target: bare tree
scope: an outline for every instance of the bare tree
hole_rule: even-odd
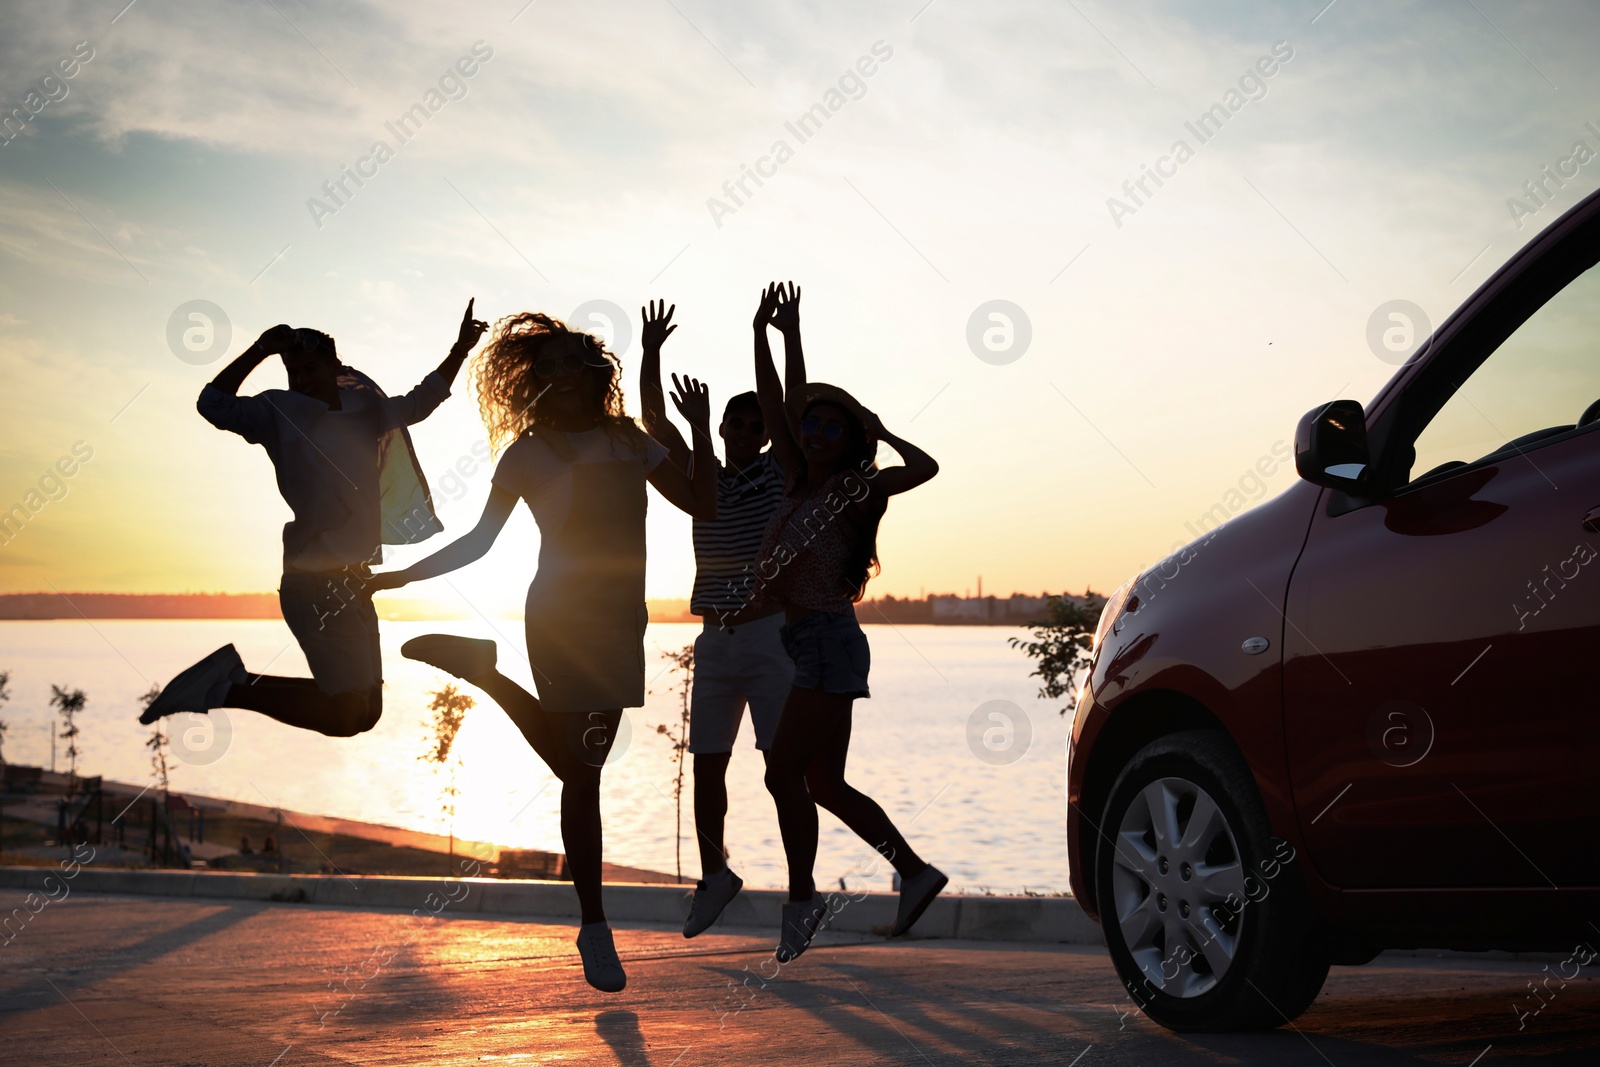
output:
[[[80,689],[67,689],[52,684],[51,706],[57,709],[62,725],[58,736],[67,743],[66,752],[69,762],[69,793],[75,793],[77,784],[77,760],[81,753],[77,743],[80,731],[76,723],[76,716],[85,707],[87,699],[85,692]]]
[[[675,726],[660,724],[656,727],[657,733],[665,736],[672,744],[673,757],[676,763],[676,774],[673,795],[675,800],[677,829],[675,844],[677,880],[683,882],[681,855],[682,833],[682,803],[685,769],[685,757],[689,744],[689,723],[690,701],[694,670],[694,645],[690,643],[677,651],[663,654],[673,665],[669,672],[680,676],[675,688],[680,697],[680,720]]]
[[[456,812],[456,798],[459,792],[456,783],[456,771],[462,765],[458,754],[452,760],[453,746],[468,710],[476,704],[472,695],[459,692],[453,684],[447,684],[442,688],[431,693],[430,709],[434,714],[434,720],[423,722],[432,732],[428,750],[418,759],[435,764],[437,768],[448,768],[448,783],[441,789],[442,811],[449,821],[450,857],[454,858],[454,819]]]
[[[9,724],[4,720],[0,720],[0,793],[4,788],[4,769],[6,765],[3,752],[3,743]],[[10,679],[10,672],[0,672],[0,707],[11,699],[11,694],[8,687]],[[3,841],[4,837],[3,822],[0,822],[0,851],[3,851]]]
[[[8,687],[11,674],[7,671],[0,671],[0,707],[11,699],[11,694]],[[0,720],[0,769],[6,766],[3,750],[4,740],[9,724],[4,720]]]
[[[160,794],[164,801],[169,791],[170,780],[169,747],[170,739],[164,730],[164,720],[160,720],[152,727],[152,736],[145,742],[145,747],[151,750],[152,771],[156,779]],[[159,695],[161,691],[159,686],[154,685],[138,699],[142,708],[147,708]]]

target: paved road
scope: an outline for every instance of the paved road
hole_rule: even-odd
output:
[[[1557,992],[1519,1033],[1513,1003],[1532,1009],[1526,983],[1541,974],[1538,962],[1385,958],[1364,968],[1340,968],[1296,1028],[1256,1035],[1171,1035],[1128,1011],[1105,955],[1090,949],[929,940],[894,942],[832,935],[762,988],[729,989],[750,973],[772,973],[770,933],[752,931],[707,934],[690,943],[663,927],[631,926],[617,933],[631,983],[623,994],[605,998],[584,984],[571,944],[575,928],[539,922],[448,917],[417,924],[407,914],[293,905],[76,894],[39,912],[0,953],[0,1064],[220,1065],[545,1063],[695,1067],[705,1064],[855,1064],[1300,1065],[1319,1067],[1600,1063],[1600,983],[1587,974]]]

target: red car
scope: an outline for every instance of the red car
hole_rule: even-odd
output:
[[[1075,715],[1068,765],[1068,827],[1072,890],[1096,920],[1132,1002],[1169,1029],[1251,1029],[1286,1024],[1313,1002],[1332,964],[1361,964],[1387,948],[1561,950],[1589,963],[1600,940],[1600,534],[1600,192],[1569,211],[1514,256],[1423,343],[1368,407],[1341,399],[1306,414],[1295,435],[1296,485],[1218,528],[1123,585],[1105,604]]]

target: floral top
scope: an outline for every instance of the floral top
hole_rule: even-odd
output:
[[[863,500],[869,491],[867,477],[849,469],[832,475],[813,496],[786,496],[769,522],[755,569],[755,601],[774,600],[785,605],[834,614],[854,615],[854,604],[859,592],[848,584],[845,571],[852,553],[855,522],[844,513],[851,503]]]

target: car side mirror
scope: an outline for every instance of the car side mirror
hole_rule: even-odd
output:
[[[1367,487],[1370,461],[1364,409],[1359,402],[1352,400],[1336,400],[1306,413],[1297,427],[1295,442],[1295,463],[1300,477],[1314,484],[1355,494],[1363,493]]]

